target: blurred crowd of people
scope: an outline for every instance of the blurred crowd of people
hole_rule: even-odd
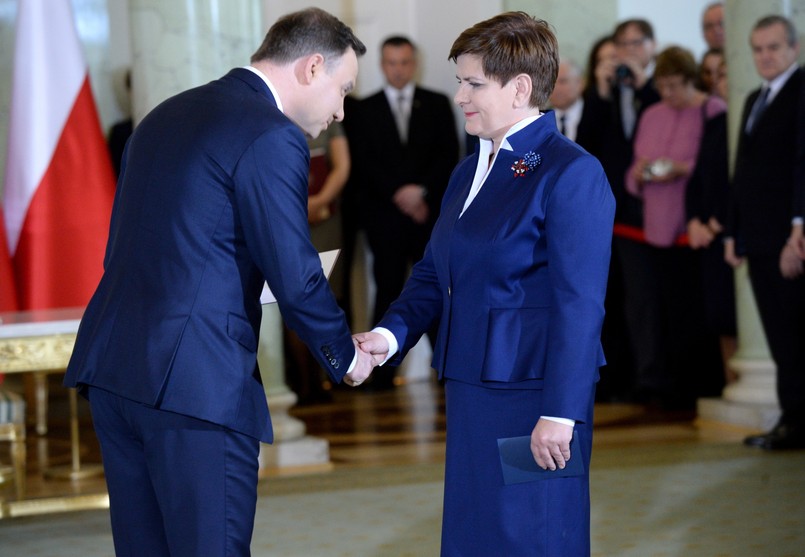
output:
[[[708,47],[698,64],[690,50],[674,44],[657,53],[653,27],[646,19],[627,19],[593,45],[585,72],[571,60],[563,60],[552,102],[561,130],[602,161],[617,202],[603,338],[608,364],[603,370],[597,400],[638,402],[668,410],[691,410],[700,396],[718,396],[736,377],[728,362],[735,355],[737,329],[733,270],[748,259],[750,281],[777,374],[777,392],[782,412],[778,425],[765,434],[748,437],[745,444],[774,450],[805,447],[805,299],[803,220],[805,212],[805,99],[797,33],[790,19],[772,14],[756,21],[747,39],[761,86],[744,99],[734,170],[730,173],[727,122],[727,77],[723,2],[714,2],[702,12],[701,30]]]

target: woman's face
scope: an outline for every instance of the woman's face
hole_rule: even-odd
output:
[[[710,93],[715,93],[714,87],[715,88],[718,77],[719,69],[723,61],[723,57],[718,54],[712,53],[704,57],[702,61],[700,70],[701,74],[702,83],[706,91]]]
[[[613,64],[617,63],[617,52],[615,44],[613,41],[607,41],[602,43],[597,52],[595,58],[595,62],[596,66],[606,62]]]
[[[509,128],[522,118],[522,114],[515,109],[516,86],[513,80],[504,85],[484,75],[481,58],[471,54],[462,54],[457,59],[457,70],[458,88],[453,100],[462,110],[466,119],[465,128],[466,132],[484,139],[490,139],[494,141],[497,149]]]
[[[716,81],[714,87],[714,94],[715,94],[726,100],[728,97],[728,88],[727,67],[725,61],[722,60],[719,66]]]
[[[682,75],[669,75],[667,76],[655,76],[655,84],[657,89],[663,102],[676,109],[684,108],[688,106],[694,91],[694,87],[692,81],[688,80]]]

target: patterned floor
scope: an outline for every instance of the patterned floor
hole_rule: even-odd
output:
[[[805,451],[771,454],[741,446],[740,440],[746,431],[722,425],[695,422],[692,415],[658,414],[634,405],[597,404],[592,467],[592,544],[595,557],[805,557]],[[444,398],[437,384],[423,381],[383,393],[335,391],[331,403],[296,408],[293,413],[305,422],[309,433],[329,440],[334,469],[329,473],[292,477],[273,477],[262,481],[252,548],[256,557],[370,557],[437,556],[439,551],[444,431]],[[107,511],[89,511],[0,520],[0,557],[105,557],[113,554]],[[81,482],[47,481],[37,472],[43,459],[55,465],[68,453],[57,442],[65,436],[66,426],[56,420],[47,439],[30,439],[29,452],[30,485],[45,496],[61,490],[85,493],[104,488],[102,477]],[[83,416],[82,437],[88,463],[97,461],[88,414]],[[52,415],[61,415],[56,397]]]
[[[732,443],[717,442],[700,444],[663,444],[597,449],[592,468],[593,528],[593,557],[792,557],[805,555],[805,452],[767,454]],[[252,547],[254,556],[300,557],[323,556],[375,557],[438,556],[441,505],[441,465],[433,463],[400,467],[342,468],[327,474],[292,478],[272,478],[261,483],[256,526]],[[98,557],[113,555],[106,510],[17,519],[0,522],[0,554],[11,557],[58,556]]]

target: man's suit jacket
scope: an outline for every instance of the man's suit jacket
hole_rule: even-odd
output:
[[[401,348],[391,363],[399,362],[433,321],[441,319],[432,363],[441,376],[490,388],[544,389],[542,415],[559,416],[584,421],[590,409],[592,388],[604,359],[600,341],[615,202],[600,162],[558,132],[553,115],[549,113],[507,138],[514,151],[501,150],[486,182],[463,216],[459,218],[476,170],[478,153],[462,161],[453,173],[425,257],[415,266],[402,294],[378,324],[393,332]],[[517,178],[513,169],[530,153],[539,155],[541,163]]]
[[[652,77],[642,88],[635,91],[634,102],[636,117],[634,132],[630,138],[626,136],[623,129],[620,94],[620,88],[612,87],[612,98],[608,100],[603,99],[594,91],[585,98],[585,110],[576,137],[576,142],[600,160],[605,170],[617,203],[615,222],[643,228],[642,201],[627,193],[625,187],[625,173],[632,162],[633,154],[633,143],[640,117],[645,109],[660,100]]]
[[[458,141],[453,113],[447,96],[416,86],[412,103],[406,145],[401,142],[393,113],[383,90],[362,100],[359,112],[350,137],[356,184],[363,198],[364,218],[369,219],[368,223],[386,227],[399,226],[410,220],[397,209],[392,200],[397,189],[408,183],[421,184],[428,190],[426,198],[430,211],[430,226],[435,220],[450,173],[458,160]]]
[[[340,382],[355,353],[343,313],[336,305],[309,236],[306,211],[309,155],[303,132],[279,111],[267,85],[255,73],[239,67],[220,79],[178,95],[160,104],[138,125],[126,149],[114,207],[102,279],[84,314],[65,380],[67,386],[93,386],[151,406],[213,422],[267,442],[273,439],[267,404],[256,361],[257,342],[262,312],[259,297],[264,280],[268,280],[286,323],[306,341],[333,379]]]
[[[749,93],[744,106],[733,178],[732,196],[726,234],[733,236],[740,252],[749,255],[779,255],[790,233],[792,217],[799,211],[795,208],[801,195],[804,158],[799,143],[802,132],[799,125],[802,120],[802,89],[803,79],[802,70],[797,70],[786,82],[753,126],[751,133],[746,133],[746,122],[761,89]]]

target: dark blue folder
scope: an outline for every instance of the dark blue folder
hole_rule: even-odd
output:
[[[567,461],[564,469],[544,470],[537,465],[530,448],[530,436],[515,437],[498,439],[499,451],[505,485],[540,480],[583,475],[585,471],[582,456],[580,451],[577,432],[575,430],[570,444],[571,458]]]

